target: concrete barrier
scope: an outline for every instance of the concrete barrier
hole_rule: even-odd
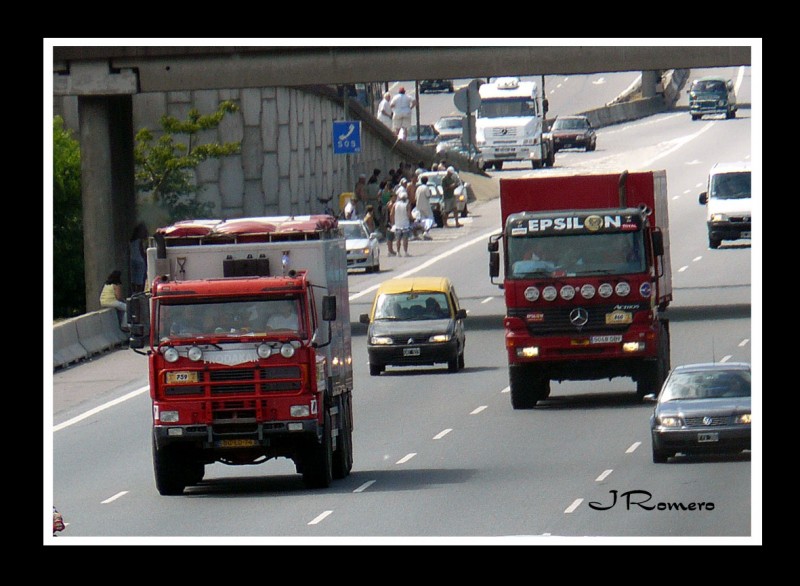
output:
[[[73,363],[84,359],[88,356],[88,352],[81,344],[78,337],[77,323],[83,316],[56,323],[53,329],[53,365],[54,369],[58,369]]]

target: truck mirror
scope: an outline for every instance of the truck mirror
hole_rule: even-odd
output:
[[[549,109],[549,103],[548,99],[544,98],[542,102],[542,106],[543,114],[547,114],[547,113]]]
[[[497,240],[490,240],[488,243],[487,248],[490,253],[493,252],[497,252],[499,248]]]
[[[496,251],[490,251],[489,256],[489,273],[491,279],[499,277],[499,267],[500,261],[499,256],[499,252],[495,250]]]
[[[360,314],[359,318],[359,322],[363,324],[369,325],[370,321],[370,319],[369,314]]]
[[[701,205],[705,205],[706,204],[708,199],[708,195],[707,192],[701,192],[698,199]]]
[[[336,321],[336,296],[331,295],[327,295],[323,297],[322,304],[322,317],[324,321]]]
[[[126,300],[127,309],[127,318],[130,331],[129,338],[129,347],[133,349],[144,348],[149,338],[149,323],[150,319],[149,302],[149,294],[145,293],[136,293]]]
[[[663,232],[657,231],[653,233],[652,238],[654,255],[658,256],[662,256],[664,253]]]

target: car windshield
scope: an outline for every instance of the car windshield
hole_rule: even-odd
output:
[[[354,239],[364,239],[369,238],[368,230],[362,222],[355,223],[340,223],[343,229],[345,238],[349,240]]]
[[[251,335],[265,335],[267,331],[280,330],[290,330],[296,332],[302,330],[298,299],[274,299],[232,300],[210,303],[159,303],[157,309],[157,320],[155,338],[163,343],[172,339]]]
[[[711,370],[702,371],[674,373],[669,379],[661,394],[660,401],[724,398],[751,397],[751,375],[749,371],[743,370]]]
[[[377,300],[374,317],[375,320],[395,320],[406,321],[440,319],[446,319],[450,317],[450,308],[446,294],[442,292],[418,292],[414,291],[396,294],[381,294]]]
[[[620,274],[639,273],[646,270],[643,239],[641,231],[612,233],[548,236],[512,236],[508,238],[508,253],[509,279],[539,277]]]
[[[582,130],[588,128],[588,121],[584,119],[557,119],[552,126],[552,130]]]
[[[720,80],[696,80],[692,85],[691,90],[701,92],[726,92],[726,86],[724,82]]]
[[[720,199],[739,199],[751,197],[751,172],[736,172],[734,173],[723,173],[712,175],[710,189],[710,197]]]
[[[462,118],[445,118],[440,120],[439,125],[440,130],[462,129]]]
[[[506,98],[501,100],[486,99],[482,100],[478,111],[478,118],[494,118],[510,116],[512,117],[521,116],[536,116],[536,103],[531,99],[510,99]]]

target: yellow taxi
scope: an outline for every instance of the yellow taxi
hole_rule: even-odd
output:
[[[417,366],[444,363],[450,372],[456,372],[464,367],[465,332],[463,323],[467,316],[466,310],[461,308],[452,282],[447,277],[413,277],[392,279],[384,282],[377,290],[370,313],[360,315],[359,321],[368,325],[368,350],[370,374],[374,376],[379,375],[389,366]]]

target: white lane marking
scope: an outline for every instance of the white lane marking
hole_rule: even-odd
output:
[[[447,428],[449,429],[445,429],[432,438],[432,439],[436,440],[440,439],[452,431],[452,428]]]
[[[470,414],[473,415],[477,414],[486,409],[488,407],[485,405],[481,406],[480,406],[471,412]]]
[[[510,386],[507,386],[501,390],[501,393],[506,393],[510,392]]]
[[[313,525],[317,524],[323,520],[330,515],[334,511],[330,510],[327,510],[322,513],[307,524],[309,525]]]
[[[686,264],[678,269],[678,272],[683,272],[688,269],[688,266]]]
[[[712,122],[708,122],[695,133],[674,141],[674,145],[662,152],[652,158],[638,167],[643,169],[651,168],[654,163],[658,160],[669,155],[698,137],[703,133],[709,130],[713,126]]]
[[[625,453],[632,453],[640,446],[642,442],[638,442],[633,443],[626,451]]]
[[[408,461],[418,454],[416,453],[410,453],[405,456],[396,462],[396,464],[402,464]]]
[[[103,501],[101,501],[101,504],[107,504],[112,502],[123,496],[129,492],[127,491],[122,491],[118,493],[107,499]]]
[[[58,431],[74,424],[113,406],[123,402],[147,391],[149,391],[149,386],[145,386],[113,400],[103,405],[101,405],[73,418],[54,426],[53,428],[53,432]]]
[[[746,346],[749,342],[749,339],[744,339],[737,345],[740,347]]]
[[[569,514],[575,511],[578,507],[583,501],[585,499],[581,498],[577,498],[564,512],[565,514]]]
[[[693,259],[692,258],[692,262],[696,262],[700,261],[703,257],[702,256],[698,256]]]
[[[409,276],[418,272],[462,250],[467,247],[480,242],[485,242],[488,237],[498,232],[494,229],[478,236],[430,259],[424,262],[418,266],[403,273],[392,277],[393,278],[401,278]],[[348,300],[352,301],[367,294],[376,290],[380,285],[380,283],[369,287],[359,292],[351,294]]]
[[[607,469],[600,475],[596,478],[596,482],[601,482],[611,474],[613,470],[611,469]]]
[[[732,355],[726,355],[719,361],[722,363],[728,362],[732,357]]]
[[[375,480],[371,480],[363,484],[353,491],[355,493],[359,493],[364,491],[370,486],[376,482]]]
[[[488,297],[481,301],[482,304],[485,304],[495,298],[493,297]]]

